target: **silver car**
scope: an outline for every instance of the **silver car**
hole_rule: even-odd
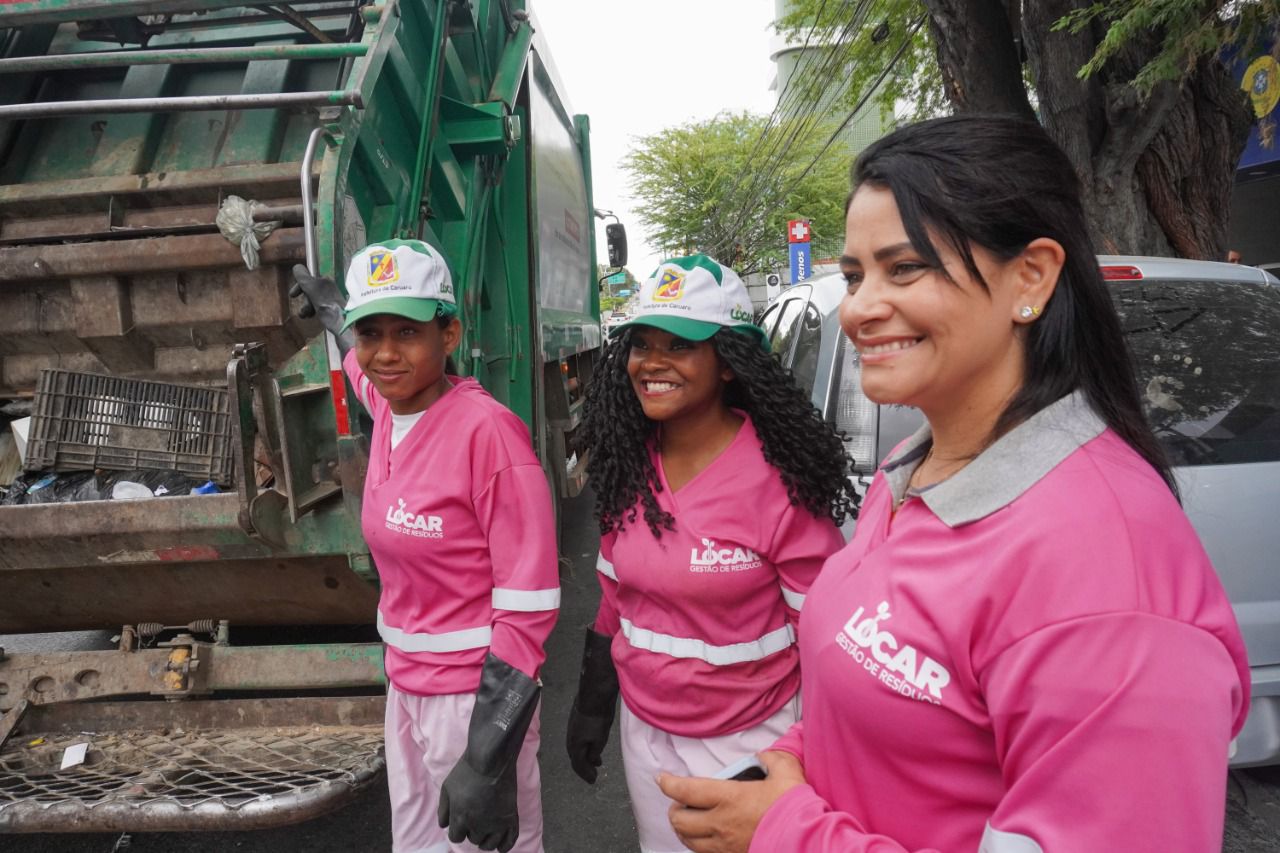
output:
[[[1252,700],[1248,720],[1237,741],[1232,767],[1280,764],[1280,281],[1265,271],[1241,265],[1149,257],[1099,256],[1134,356],[1146,414],[1175,468],[1186,510],[1230,595],[1248,650],[1252,672]],[[843,277],[836,273],[791,287],[760,315],[772,347],[802,386],[811,389],[813,403],[848,436],[860,484],[867,485],[879,462],[921,423],[920,412],[903,406],[876,406],[860,392],[858,355],[841,332],[836,311],[846,289]]]

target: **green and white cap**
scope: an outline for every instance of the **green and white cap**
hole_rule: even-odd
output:
[[[422,322],[430,321],[439,314],[453,316],[457,311],[450,272],[442,255],[432,246],[420,240],[388,240],[369,245],[355,254],[348,268],[345,281],[348,298],[344,314],[344,330],[362,318],[378,314],[391,314]]]
[[[628,322],[619,326],[615,330],[637,325],[656,327],[687,340],[700,341],[708,339],[722,328],[729,328],[742,333],[755,336],[766,346],[764,331],[753,323],[752,305],[745,285],[734,271],[704,254],[666,259],[639,288],[637,314]]]

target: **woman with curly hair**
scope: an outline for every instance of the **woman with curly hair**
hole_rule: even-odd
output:
[[[602,539],[597,568],[603,594],[597,618],[587,636],[578,694],[571,711],[567,745],[574,771],[593,784],[621,692],[623,703],[621,725],[624,765],[643,852],[683,851],[667,820],[670,803],[654,782],[659,771],[708,776],[766,746],[799,717],[799,676],[795,628],[806,592],[827,557],[844,545],[837,526],[858,502],[848,477],[852,464],[840,438],[766,349],[763,330],[752,324],[747,290],[735,272],[702,254],[664,261],[640,290],[638,316],[614,332],[586,400],[584,429]]]

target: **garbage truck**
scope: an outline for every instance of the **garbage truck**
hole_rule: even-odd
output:
[[[242,830],[301,821],[347,803],[381,774],[384,678],[375,622],[377,571],[359,531],[369,426],[343,376],[334,343],[289,295],[295,263],[341,281],[349,257],[370,241],[421,238],[440,248],[451,265],[465,332],[455,363],[525,420],[555,496],[572,496],[582,488],[587,460],[573,439],[601,338],[587,117],[573,114],[534,18],[523,0],[326,0],[245,4],[228,0],[0,0],[0,412],[24,412],[26,489],[71,476],[100,478],[135,469],[172,472],[209,487],[150,499],[28,502],[0,505],[0,636],[90,630],[109,632],[110,648],[0,651],[0,832]],[[611,228],[610,256],[625,263],[625,233]]]

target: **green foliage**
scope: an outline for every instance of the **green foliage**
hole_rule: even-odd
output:
[[[1103,26],[1107,31],[1091,60],[1078,72],[1082,78],[1096,74],[1127,45],[1155,33],[1161,34],[1158,50],[1139,70],[1132,82],[1140,94],[1147,95],[1157,83],[1182,80],[1202,58],[1218,53],[1224,45],[1235,44],[1249,49],[1268,36],[1275,38],[1280,27],[1280,0],[1136,0],[1108,0],[1087,5],[1070,13],[1057,22],[1054,29],[1078,33],[1094,26]]]
[[[836,69],[819,57],[799,65],[796,77],[789,87],[799,98],[792,111],[805,110],[816,101],[806,93],[818,90],[828,97],[833,83],[838,90],[835,103],[850,111],[865,101],[878,107],[882,115],[913,121],[946,114],[951,111],[943,87],[933,39],[927,26],[916,26],[926,12],[921,0],[886,0],[872,8],[867,0],[795,0],[792,13],[776,22],[776,29],[794,44],[835,46]],[[894,60],[905,39],[908,43],[900,58]],[[877,79],[887,70],[887,75],[877,88]]]
[[[1131,82],[1144,97],[1161,81],[1181,81],[1200,59],[1217,53],[1226,45],[1237,45],[1249,50],[1266,38],[1280,37],[1280,0],[1105,0],[1084,3],[1057,22],[1054,29],[1078,33],[1094,26],[1103,34],[1093,57],[1079,72],[1081,78],[1096,74],[1126,46],[1159,33],[1156,47]],[[866,0],[794,0],[792,13],[777,22],[777,30],[802,43],[807,36],[811,43],[840,45],[846,59],[847,76],[839,82],[844,103],[855,104],[887,64],[913,21],[928,13],[920,0],[885,0],[870,18]],[[904,119],[913,120],[949,113],[932,35],[927,26],[916,31],[908,48],[874,98],[883,110],[905,109]],[[879,25],[887,24],[890,36],[877,43],[872,37]],[[1035,102],[1034,85],[1027,73],[1028,96]],[[809,73],[817,80],[822,69],[816,67]]]
[[[609,296],[602,296],[600,300],[601,312],[604,315],[621,308],[627,301],[629,297]]]
[[[766,117],[745,113],[722,113],[711,119],[663,130],[638,140],[622,163],[630,176],[631,192],[640,202],[636,210],[648,240],[668,255],[705,252],[744,274],[786,264],[786,224],[789,219],[809,219],[816,239],[843,233],[843,202],[848,186],[849,153],[836,144],[819,157],[819,153],[835,128],[819,125],[814,132],[789,134],[789,121],[772,128],[789,139],[766,160],[761,158],[762,135],[770,122]]]

